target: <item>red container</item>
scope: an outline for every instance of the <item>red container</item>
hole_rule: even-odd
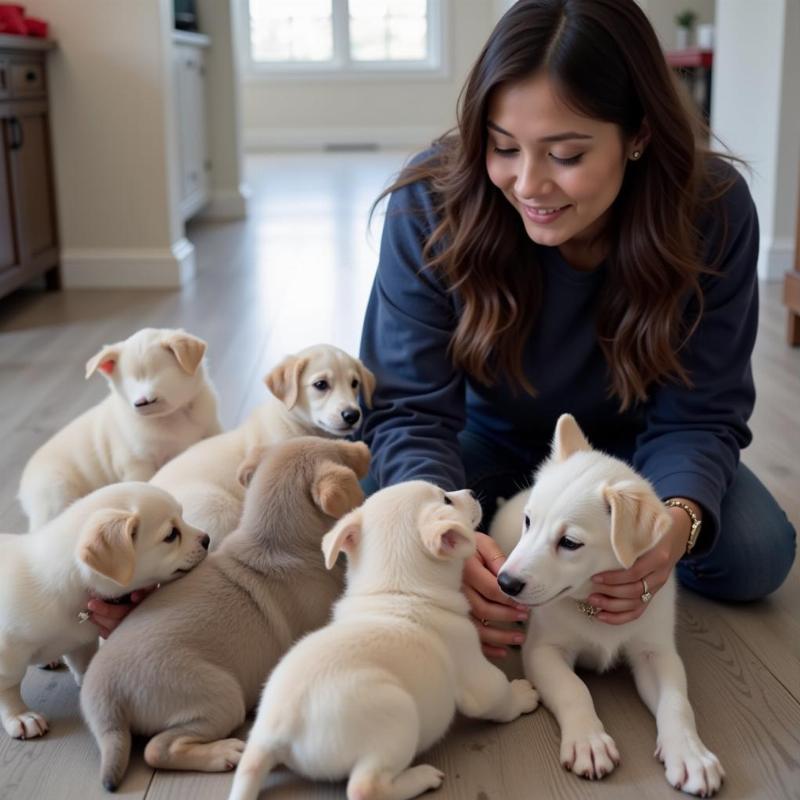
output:
[[[4,34],[21,35],[27,35],[27,29],[24,18],[24,6],[13,4],[0,4],[0,33]]]
[[[37,18],[29,17],[25,17],[24,20],[27,35],[40,38],[46,38],[48,34],[48,23],[45,21]]]

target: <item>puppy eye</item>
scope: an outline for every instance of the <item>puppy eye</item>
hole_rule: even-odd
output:
[[[524,525],[526,531],[530,528],[530,519],[528,515],[525,515],[524,520]]]
[[[565,536],[563,536],[558,543],[558,547],[571,551],[577,550],[583,546],[583,543],[576,541]]]
[[[355,389],[358,388],[359,384],[358,380],[357,379],[353,379],[351,383],[351,388]]]
[[[445,504],[447,505],[451,505],[453,504],[451,499],[446,495],[444,495],[443,499]]]
[[[318,380],[312,384],[314,388],[320,391],[326,391],[329,387],[328,381],[324,380]]]
[[[177,527],[173,527],[167,537],[162,541],[169,543],[173,542],[180,538],[181,534]]]

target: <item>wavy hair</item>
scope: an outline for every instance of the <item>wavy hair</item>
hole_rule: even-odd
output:
[[[488,109],[495,90],[545,71],[563,100],[578,113],[618,125],[625,137],[633,137],[647,120],[651,136],[642,159],[625,172],[622,187],[613,204],[606,238],[608,271],[598,304],[596,322],[598,340],[610,370],[609,395],[619,397],[621,410],[646,400],[651,386],[673,380],[692,385],[678,355],[702,315],[703,297],[698,277],[713,268],[702,263],[696,219],[712,200],[718,199],[731,185],[708,169],[711,152],[703,143],[708,131],[676,84],[649,21],[634,0],[519,0],[499,21],[473,67],[459,98],[457,128],[440,138],[428,159],[405,168],[396,181],[375,202],[400,187],[423,179],[431,188],[439,222],[424,245],[425,268],[436,270],[463,302],[463,311],[449,345],[453,363],[479,382],[489,385],[502,373],[514,385],[536,395],[523,371],[522,354],[541,302],[542,287],[535,257],[518,214],[489,179],[486,168]],[[693,297],[698,313],[688,323],[683,312],[688,297]]]

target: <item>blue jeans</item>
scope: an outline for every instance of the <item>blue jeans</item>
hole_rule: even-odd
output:
[[[702,595],[724,601],[750,601],[762,598],[779,588],[787,576],[795,557],[796,533],[786,515],[767,489],[747,467],[740,463],[732,484],[722,501],[720,516],[720,532],[712,549],[682,559],[677,566],[677,575],[683,585]],[[486,530],[497,509],[497,497],[509,497],[531,484],[532,471],[549,452],[518,452],[501,448],[498,444],[471,431],[463,431],[459,436],[467,480],[467,487],[473,490],[481,502],[484,514],[480,529]]]

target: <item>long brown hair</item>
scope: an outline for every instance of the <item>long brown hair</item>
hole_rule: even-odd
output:
[[[703,143],[707,128],[689,109],[667,65],[651,25],[634,0],[519,0],[497,24],[471,71],[459,98],[457,129],[439,139],[429,158],[406,169],[380,197],[420,179],[429,182],[440,221],[423,247],[426,268],[437,270],[463,303],[463,311],[450,343],[452,361],[476,380],[488,385],[501,373],[531,394],[536,394],[523,372],[522,353],[541,300],[540,275],[519,216],[489,179],[485,165],[489,106],[493,91],[544,70],[565,101],[579,113],[618,125],[626,138],[636,135],[646,119],[651,134],[644,156],[626,174],[613,206],[608,258],[609,268],[597,309],[597,335],[610,371],[609,395],[617,395],[623,410],[645,399],[651,386],[671,380],[691,384],[678,355],[702,313],[703,299],[698,276],[711,268],[702,263],[696,220],[706,205],[729,187],[707,169],[710,152]],[[684,313],[687,297],[693,297],[697,314],[687,323]]]

